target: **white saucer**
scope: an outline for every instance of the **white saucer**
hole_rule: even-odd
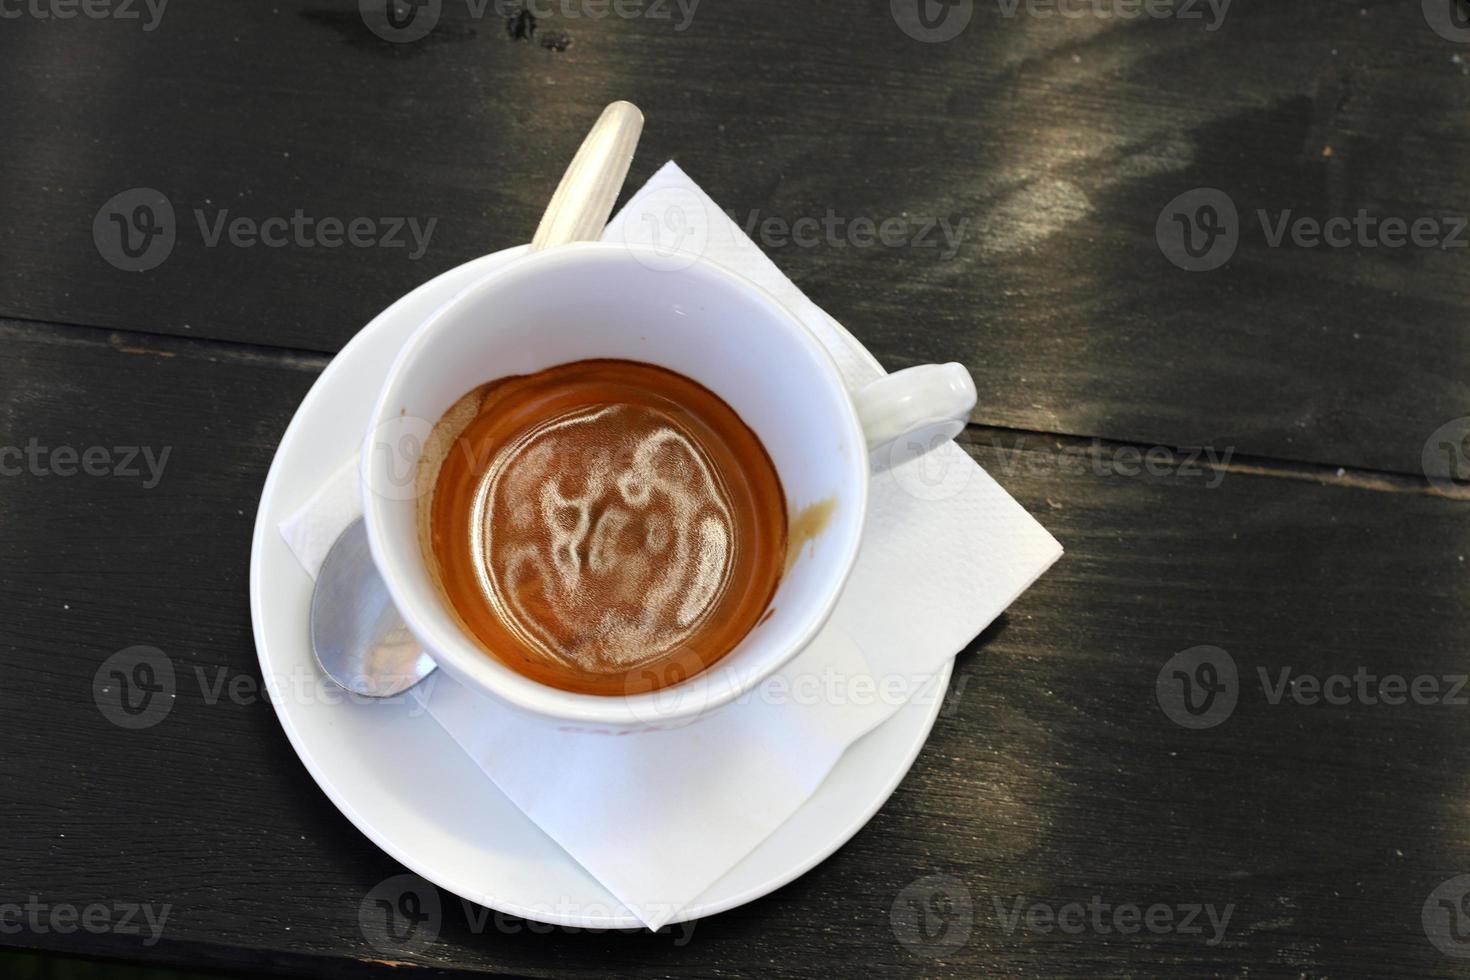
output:
[[[602,928],[638,928],[640,920],[512,804],[432,718],[401,703],[378,704],[290,694],[271,698],[281,722],[300,759],[333,803],[372,841],[421,877],[470,901],[506,913],[560,925]],[[524,246],[480,258],[441,275],[402,298],[363,329],[332,361],[305,398],[280,443],[263,491],[253,538],[250,586],[255,639],[264,678],[299,678],[317,676],[307,631],[312,582],[278,533],[280,523],[303,504],[357,450],[378,391],[398,350],[421,320],[465,286],[525,251]],[[849,749],[814,795],[775,833],[671,921],[680,922],[728,910],[765,895],[805,873],[847,841],[877,812],[909,769],[932,728],[943,698],[919,696]],[[953,663],[946,663],[932,683],[947,686]],[[865,349],[843,330],[855,352],[876,365]],[[548,913],[551,908],[584,910],[577,914]]]

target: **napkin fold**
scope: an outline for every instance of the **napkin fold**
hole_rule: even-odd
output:
[[[949,443],[873,477],[867,528],[856,567],[829,625],[803,653],[754,693],[683,729],[618,737],[562,731],[557,723],[522,713],[465,688],[440,671],[414,692],[432,716],[521,810],[652,930],[669,922],[775,831],[813,794],[850,745],[881,724],[914,696],[938,696],[934,675],[1062,554],[1059,543],[956,445]],[[677,262],[677,252],[693,252],[744,275],[778,297],[827,348],[851,389],[882,374],[833,320],[806,297],[672,161],[659,170],[608,225],[603,240],[655,245]],[[362,513],[356,459],[351,459],[279,528],[289,547],[313,578],[336,536]]]

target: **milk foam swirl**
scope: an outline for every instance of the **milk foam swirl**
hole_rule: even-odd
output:
[[[473,563],[483,597],[522,642],[562,664],[593,672],[617,671],[684,644],[699,629],[731,582],[735,536],[728,489],[697,443],[662,414],[641,405],[585,405],[537,424],[498,453],[475,487],[471,522]],[[609,443],[609,430],[620,435]]]
[[[732,653],[769,616],[788,553],[786,498],[773,463],[755,433],[716,393],[664,367],[627,360],[592,359],[491,380],[458,399],[433,428],[416,473],[422,545],[437,587],[465,629],[489,656],[533,681],[582,695],[629,696],[680,684]]]

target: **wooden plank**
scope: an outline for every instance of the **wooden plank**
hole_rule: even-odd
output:
[[[1465,249],[1378,246],[1356,238],[1347,248],[1272,246],[1266,233],[1281,217],[1441,219],[1447,236],[1468,201],[1464,47],[1432,31],[1419,6],[1236,0],[1217,24],[1203,3],[1200,18],[1058,17],[1047,4],[976,3],[970,25],[945,44],[907,37],[882,0],[852,0],[798,12],[779,0],[660,8],[670,17],[565,16],[562,3],[541,0],[539,34],[513,40],[501,8],[447,0],[434,31],[411,45],[374,36],[351,1],[244,4],[200,0],[169,6],[154,30],[116,19],[7,20],[0,42],[7,86],[0,119],[8,150],[0,164],[0,314],[333,352],[388,302],[427,277],[484,252],[525,241],[586,127],[607,100],[633,98],[650,119],[632,185],[674,157],[760,239],[778,263],[892,367],[954,357],[973,367],[983,395],[977,423],[1417,473],[1427,438],[1445,422],[1470,414]],[[1240,214],[1238,251],[1221,270],[1187,273],[1166,260],[1154,235],[1169,202],[1193,188],[1221,188]],[[102,260],[92,224],[105,201],[138,186],[160,190],[175,209],[176,241],[165,262],[147,272],[125,272]],[[394,217],[436,222],[420,258],[406,229],[399,247],[207,246],[217,221],[291,219],[298,210],[315,221],[369,219],[361,240],[379,241]],[[859,245],[888,220],[893,245]],[[935,223],[942,218],[957,237],[951,248]]]
[[[1470,728],[1465,706],[1272,703],[1257,676],[1290,665],[1295,675],[1463,675],[1470,545],[1465,502],[1421,491],[1407,480],[1377,490],[1324,474],[1287,479],[1241,471],[1195,473],[1181,460],[1141,468],[1135,447],[1047,441],[973,427],[966,447],[1066,545],[1069,554],[960,658],[949,701],[913,772],[870,825],[826,863],[771,897],[664,936],[537,933],[515,921],[475,928],[451,895],[437,943],[387,958],[452,971],[544,976],[826,976],[854,968],[879,976],[1463,976],[1463,969],[1426,939],[1420,913],[1436,887],[1470,866],[1464,783],[1452,753]],[[208,699],[199,685],[182,683],[165,723],[129,732],[104,719],[92,697],[93,674],[115,650],[146,643],[209,678],[256,679],[245,578],[256,498],[278,437],[321,364],[308,358],[253,354],[225,345],[6,323],[0,329],[9,355],[0,383],[0,447],[45,446],[44,463],[0,480],[0,663],[7,680],[0,698],[0,901],[171,904],[161,942],[145,947],[138,936],[19,932],[0,942],[137,959],[266,968],[312,975],[398,975],[362,937],[356,915],[367,890],[401,870],[339,815],[296,760],[267,703]],[[1016,906],[1058,910],[1094,899],[1111,907],[1231,910],[1221,943],[1195,934],[1067,934],[1007,923]],[[1156,680],[1173,655],[1204,643],[1229,651],[1241,682],[1235,711],[1215,728],[1191,730],[1172,722],[1156,701]],[[104,447],[114,473],[118,446],[170,451],[160,477],[51,475],[57,447]],[[935,915],[921,938],[914,903]],[[935,891],[932,874],[959,882]]]

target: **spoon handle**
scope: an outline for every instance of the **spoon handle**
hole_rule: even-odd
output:
[[[562,179],[533,238],[532,251],[576,241],[596,240],[600,237],[623,184],[643,127],[643,115],[637,107],[627,101],[617,101],[608,105],[585,139]]]

